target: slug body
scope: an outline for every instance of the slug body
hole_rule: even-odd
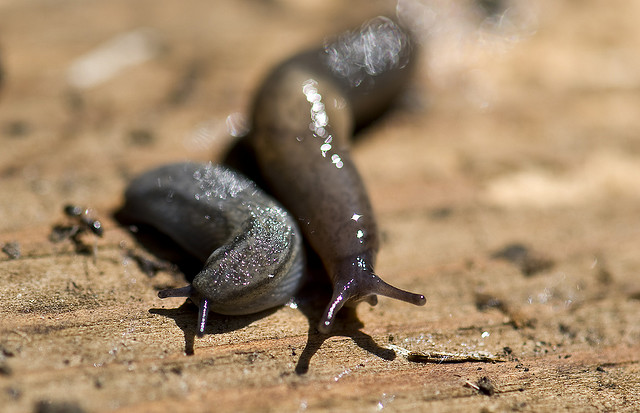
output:
[[[181,163],[164,166],[145,173],[132,181],[125,194],[125,203],[122,212],[128,220],[152,225],[170,237],[182,247],[204,263],[204,268],[195,277],[191,285],[182,288],[159,291],[159,297],[180,296],[188,297],[199,306],[198,334],[204,334],[208,310],[229,315],[251,314],[286,303],[300,286],[304,271],[302,239],[295,221],[283,208],[248,179],[227,168],[210,164]]]
[[[366,24],[357,32],[344,34],[322,49],[297,55],[277,67],[267,78],[254,100],[252,124],[254,130],[246,137],[254,153],[262,175],[275,196],[296,217],[307,240],[319,256],[333,284],[334,292],[318,327],[321,332],[329,332],[336,314],[343,305],[351,305],[364,300],[374,305],[378,294],[422,306],[426,301],[423,295],[409,293],[387,284],[373,272],[379,241],[376,223],[366,189],[349,153],[349,140],[354,128],[371,120],[384,111],[406,83],[412,58],[412,47],[409,35],[388,18],[377,18]]]

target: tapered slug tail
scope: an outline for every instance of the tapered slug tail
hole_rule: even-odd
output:
[[[384,296],[406,302],[415,305],[422,306],[426,304],[426,299],[424,295],[409,292],[390,285],[377,276],[376,276],[371,279],[370,293],[374,294]]]
[[[179,297],[191,297],[193,292],[192,286],[186,286],[181,288],[169,289],[165,289],[158,292],[158,298]]]
[[[206,325],[209,311],[209,304],[208,300],[203,298],[200,302],[199,308],[198,319],[198,329],[197,333],[198,337],[203,337],[205,332]]]

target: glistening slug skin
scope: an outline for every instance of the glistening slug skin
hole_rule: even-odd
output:
[[[256,96],[252,111],[252,131],[246,138],[253,150],[262,176],[277,199],[296,217],[307,240],[319,256],[333,284],[334,292],[317,329],[325,333],[329,331],[337,313],[342,306],[355,304],[364,300],[374,305],[379,294],[418,305],[425,305],[425,296],[401,290],[386,283],[373,272],[379,244],[378,230],[366,189],[350,155],[349,141],[355,127],[371,120],[385,110],[406,84],[413,58],[413,46],[409,34],[390,19],[379,17],[367,23],[358,31],[343,34],[322,49],[300,54],[277,66],[266,79]]]
[[[204,334],[208,310],[231,315],[251,314],[286,303],[298,289],[303,280],[304,266],[301,235],[295,221],[288,212],[245,177],[227,168],[206,163],[179,163],[161,167],[147,172],[132,181],[125,194],[125,204],[121,212],[127,220],[151,225],[172,238],[182,247],[204,263],[203,269],[195,277],[191,285],[183,288],[159,291],[159,297],[180,296],[188,297],[199,305],[198,334]]]

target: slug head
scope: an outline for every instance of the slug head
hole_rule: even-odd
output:
[[[329,333],[334,322],[337,312],[345,305],[350,306],[365,301],[371,305],[377,305],[377,295],[385,296],[420,306],[425,305],[426,299],[423,295],[409,292],[395,287],[387,283],[374,273],[366,253],[340,262],[331,275],[333,283],[333,295],[318,326],[318,330],[324,334]]]
[[[210,255],[201,271],[193,279],[191,285],[182,288],[162,290],[158,294],[159,298],[174,297],[187,297],[199,307],[197,330],[199,336],[204,335],[209,311],[226,315],[241,315],[254,314],[286,303],[298,289],[304,278],[304,259],[301,240],[294,223],[280,207],[272,206],[267,207],[253,206],[252,215],[238,227],[238,234]]]

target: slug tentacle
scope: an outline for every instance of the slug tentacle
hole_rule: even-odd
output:
[[[158,292],[158,298],[179,297],[183,297],[187,298],[191,297],[193,293],[193,289],[191,285],[172,289],[165,289]]]
[[[201,299],[199,306],[197,330],[197,335],[200,337],[204,336],[209,310],[209,301],[206,299]]]

